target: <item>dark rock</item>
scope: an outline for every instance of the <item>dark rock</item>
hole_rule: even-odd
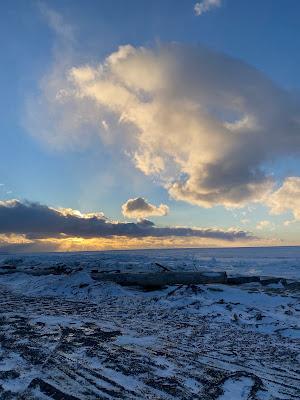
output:
[[[89,284],[87,283],[81,283],[79,286],[79,288],[84,288],[89,286]]]
[[[63,392],[54,386],[39,378],[36,378],[31,381],[29,388],[35,388],[33,389],[39,388],[42,393],[46,395],[55,400],[63,400],[61,399],[68,400],[78,400],[80,399],[76,397]]]
[[[262,320],[264,316],[259,312],[260,313],[257,313],[255,317],[257,321],[258,321]]]
[[[232,317],[232,319],[234,322],[238,322],[239,320],[239,318],[237,314],[235,312]]]

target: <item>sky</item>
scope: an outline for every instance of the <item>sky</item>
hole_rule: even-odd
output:
[[[205,0],[201,1],[177,0],[38,1],[4,0],[0,5],[1,70],[0,79],[0,251],[55,251],[166,247],[300,245],[300,98],[299,94],[300,34],[299,22],[300,4],[298,0]]]

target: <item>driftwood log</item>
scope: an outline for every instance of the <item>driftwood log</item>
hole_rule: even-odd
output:
[[[256,282],[260,282],[260,277],[258,276],[237,276],[235,277],[228,277],[227,280],[227,284],[232,285],[238,285],[243,284]]]
[[[126,286],[141,286],[146,288],[167,286],[165,285],[182,284],[186,285],[195,284],[207,284],[218,283],[223,284],[227,282],[227,277],[226,272],[173,272],[151,273],[117,273],[105,274],[98,272],[92,272],[91,276],[94,280],[101,281],[109,281]]]

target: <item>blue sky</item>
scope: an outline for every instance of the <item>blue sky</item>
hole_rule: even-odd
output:
[[[276,215],[270,212],[270,206],[261,200],[254,204],[250,201],[242,208],[228,207],[221,202],[207,208],[189,201],[175,199],[157,177],[147,174],[136,167],[126,154],[127,149],[105,144],[100,138],[93,138],[90,145],[77,144],[71,148],[63,147],[58,149],[31,132],[28,122],[28,104],[32,98],[39,98],[41,81],[47,78],[57,62],[66,59],[69,67],[95,66],[123,45],[151,49],[166,43],[175,42],[186,45],[203,46],[217,53],[239,59],[261,71],[279,87],[290,92],[289,96],[297,98],[299,86],[300,42],[299,27],[300,3],[295,0],[261,1],[223,0],[199,16],[195,15],[194,7],[196,2],[187,0],[175,1],[61,1],[15,1],[2,1],[0,6],[1,16],[0,32],[1,42],[0,106],[2,110],[0,124],[0,200],[5,201],[12,199],[35,201],[51,206],[77,209],[83,212],[102,211],[108,217],[121,221],[128,220],[129,216],[122,215],[121,206],[129,199],[144,197],[153,205],[166,204],[169,208],[169,214],[163,217],[152,215],[151,219],[159,225],[180,225],[196,227],[228,229],[232,227],[253,232],[272,241],[282,239],[282,244],[299,244],[300,225],[294,204],[286,209],[276,201]],[[265,167],[276,179],[276,188],[280,187],[286,177],[298,177],[300,173],[300,162],[295,153],[288,157],[269,157]],[[48,17],[51,12],[58,16],[61,26],[71,27],[72,43],[64,44],[61,36],[51,25]]]

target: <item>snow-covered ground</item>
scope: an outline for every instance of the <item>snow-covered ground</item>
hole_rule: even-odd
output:
[[[102,283],[91,280],[90,270],[160,271],[157,262],[172,269],[197,270],[226,270],[229,274],[268,275],[300,280],[300,248],[271,249],[207,249],[53,254],[39,255],[0,255],[0,265],[15,264],[19,272],[0,276],[0,399],[186,399],[221,400],[257,399],[261,400],[282,399],[300,399],[300,285],[270,284],[266,286],[256,283],[232,287],[225,285],[172,286],[149,292],[136,288],[125,288],[112,283]],[[33,276],[25,272],[63,263],[74,271],[68,275]]]
[[[155,250],[115,251],[99,252],[31,254],[21,255],[0,254],[0,265],[7,260],[12,259],[17,260],[18,265],[26,267],[37,266],[47,266],[54,265],[58,263],[64,263],[71,267],[83,266],[87,270],[95,268],[102,269],[141,270],[146,271],[158,269],[155,265],[156,261],[172,269],[195,270],[207,270],[224,271],[235,274],[236,273],[248,275],[266,275],[300,279],[300,247],[270,247],[268,248],[230,248],[200,249],[177,249]]]

